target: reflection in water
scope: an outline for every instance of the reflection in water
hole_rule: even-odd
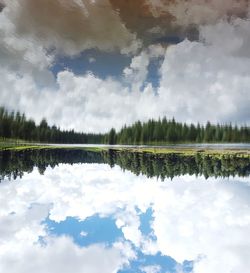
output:
[[[182,175],[173,178],[174,183],[162,183],[155,177],[148,177],[142,174],[136,175],[117,166],[112,165],[116,163],[128,169],[129,158],[105,154],[70,151],[61,156],[58,149],[52,158],[52,153],[43,150],[44,157],[33,152],[19,154],[23,160],[17,161],[18,157],[9,158],[5,163],[6,171],[11,166],[9,162],[16,163],[12,170],[18,169],[15,183],[9,183],[8,179],[4,179],[0,185],[0,272],[23,273],[37,271],[38,273],[47,272],[51,273],[78,272],[90,273],[97,272],[146,272],[163,272],[178,273],[182,272],[205,273],[221,272],[225,273],[238,272],[247,272],[249,267],[250,241],[249,234],[250,224],[249,207],[250,182],[248,177],[242,178],[238,176],[229,178],[201,177]],[[56,164],[60,162],[73,163],[71,153],[74,153],[75,162],[86,162],[79,164]],[[20,169],[20,162],[29,162]],[[108,166],[105,162],[109,162],[113,167]],[[138,155],[140,159],[146,155]],[[124,158],[123,166],[120,160]]]
[[[56,149],[42,150],[14,151],[4,151],[0,153],[0,179],[6,176],[10,178],[22,177],[23,172],[31,172],[36,166],[42,175],[48,166],[54,167],[60,163],[107,163],[112,167],[117,164],[124,170],[129,170],[138,175],[143,173],[148,177],[158,177],[162,179],[188,174],[191,175],[202,175],[206,178],[211,177],[228,177],[237,175],[243,177],[249,176],[250,172],[250,160],[246,157],[239,157],[235,155],[224,155],[220,157],[214,157],[198,153],[194,155],[162,154],[139,153],[126,151],[109,150],[101,152],[94,152],[74,149],[70,150]]]

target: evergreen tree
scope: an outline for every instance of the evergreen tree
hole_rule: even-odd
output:
[[[116,132],[114,128],[112,128],[109,133],[108,141],[108,145],[109,144],[111,145],[116,144]]]

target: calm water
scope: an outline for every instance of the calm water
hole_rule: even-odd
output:
[[[0,247],[0,272],[34,272],[44,273],[50,267],[49,273],[66,272],[98,272],[111,273],[115,272],[176,273],[186,272],[203,273],[221,272],[226,273],[248,272],[250,251],[250,164],[249,159],[241,159],[233,157],[224,157],[220,159],[212,159],[208,157],[192,157],[184,159],[176,155],[160,156],[143,154],[119,153],[111,151],[100,153],[86,152],[78,150],[63,150],[45,151],[7,152],[0,153]],[[13,268],[7,268],[11,260]]]
[[[45,145],[53,146],[53,145],[65,147],[104,147],[115,148],[119,147],[136,148],[150,147],[151,148],[172,148],[170,149],[177,148],[195,148],[200,149],[204,148],[211,149],[217,149],[221,150],[226,149],[235,149],[250,150],[250,143],[205,143],[195,144],[197,143],[191,144],[173,144],[157,146],[157,145],[116,145],[96,144],[51,144],[49,143]],[[40,145],[39,142],[38,145]]]

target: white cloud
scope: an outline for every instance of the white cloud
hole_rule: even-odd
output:
[[[0,14],[0,49],[1,67],[6,68],[17,71],[21,74],[26,72],[30,73],[34,70],[41,72],[46,69],[50,66],[53,60],[52,56],[48,55],[43,47],[39,43],[37,40],[31,37],[28,39],[25,37],[20,36],[16,33],[15,26],[9,17],[9,13],[8,9],[4,9]]]
[[[249,122],[249,111],[250,95],[249,90],[250,78],[247,72],[247,68],[250,64],[250,59],[245,59],[228,55],[223,53],[223,49],[217,50],[212,46],[207,46],[201,43],[186,40],[181,43],[168,49],[162,67],[162,78],[159,90],[159,95],[164,102],[159,106],[167,115],[174,116],[179,120],[194,121],[203,121],[209,120],[213,122]]]
[[[204,43],[208,45],[215,51],[219,52],[220,54],[224,54],[229,55],[235,57],[239,57],[248,59],[250,56],[249,46],[250,42],[250,31],[249,33],[250,22],[249,20],[245,20],[237,18],[228,23],[222,20],[217,23],[217,24],[212,26],[208,25],[200,27],[200,38]]]
[[[124,74],[126,79],[129,83],[133,83],[131,88],[133,89],[131,90],[140,90],[143,86],[147,77],[148,71],[148,67],[150,60],[148,55],[146,52],[142,52],[141,54],[133,58],[131,64],[129,65],[131,66],[124,69]]]
[[[5,250],[0,257],[0,271],[3,272],[17,273],[15,272],[24,273],[35,271],[39,273],[49,272],[50,273],[63,273],[75,271],[75,272],[92,273],[96,273],[101,271],[107,273],[116,272],[123,267],[123,265],[127,263],[127,258],[123,256],[119,248],[114,247],[107,248],[103,245],[92,245],[86,248],[82,248],[74,244],[70,238],[66,237],[49,238],[45,247],[38,244],[31,246],[24,243],[17,249],[15,245],[13,249],[3,249]]]
[[[125,77],[125,81],[126,81],[131,84],[131,90],[143,90],[143,86],[145,89],[145,84],[147,81],[148,71],[148,67],[150,63],[151,60],[155,58],[164,57],[165,53],[166,50],[160,45],[155,45],[149,46],[148,49],[143,51],[138,55],[133,58],[132,59],[130,66],[125,68],[123,72]]]
[[[85,237],[88,236],[88,233],[84,231],[81,231],[80,234],[81,237]]]
[[[86,247],[77,246],[72,240],[72,238],[63,236],[58,237],[54,237],[47,233],[46,224],[42,222],[47,218],[51,210],[57,209],[57,205],[64,207],[68,213],[70,210],[71,202],[65,194],[65,200],[60,205],[53,202],[51,198],[58,196],[61,191],[58,187],[51,188],[49,195],[47,195],[42,185],[40,189],[38,184],[33,188],[35,181],[32,174],[26,181],[19,186],[15,183],[4,182],[0,184],[1,189],[6,195],[1,194],[0,199],[2,205],[0,209],[0,242],[1,246],[0,253],[0,272],[17,272],[24,273],[34,271],[39,272],[60,273],[73,271],[78,272],[88,273],[103,272],[116,272],[123,267],[128,265],[130,260],[135,258],[135,254],[128,242],[119,241],[108,247],[104,244],[97,244]],[[61,181],[56,179],[57,174],[54,178],[52,172],[43,186],[50,185],[51,178],[59,185]],[[39,179],[39,173],[34,174]],[[77,192],[73,193],[73,188],[71,191],[74,196]],[[63,189],[69,190],[70,186]],[[43,242],[39,242],[42,236]]]
[[[34,118],[38,123],[43,117],[47,118],[50,124],[54,123],[64,128],[73,128],[79,131],[106,131],[112,127],[119,128],[126,123],[131,123],[139,118],[149,119],[154,112],[154,108],[150,108],[152,101],[151,99],[155,99],[154,92],[149,85],[143,94],[138,90],[129,91],[129,88],[125,87],[120,83],[111,79],[102,80],[91,74],[87,74],[83,76],[75,76],[72,72],[66,71],[58,73],[55,85],[57,84],[57,88],[53,87],[39,88],[30,75],[25,75],[20,77],[14,73],[0,68],[0,73],[2,80],[0,84],[1,91],[0,95],[0,99],[3,104],[10,109],[18,109],[25,112],[28,116]],[[141,104],[145,109],[150,109],[144,113],[138,108]]]
[[[163,184],[155,178],[149,179],[143,176],[136,176],[127,171],[123,173],[117,166],[112,169],[107,165],[87,164],[82,164],[70,166],[61,164],[53,169],[48,168],[44,176],[40,176],[38,171],[24,175],[21,181],[17,180],[17,184],[3,181],[0,185],[1,189],[1,204],[0,213],[3,224],[10,223],[6,218],[13,219],[10,229],[6,229],[0,233],[1,244],[9,246],[7,252],[5,247],[1,249],[2,260],[7,261],[13,254],[13,249],[19,252],[20,248],[14,247],[15,245],[23,247],[19,238],[24,238],[23,243],[29,238],[28,250],[23,251],[22,261],[31,260],[37,262],[36,258],[30,259],[30,255],[33,244],[38,235],[44,235],[44,228],[39,226],[40,221],[45,217],[47,211],[51,220],[59,222],[65,220],[67,216],[74,217],[82,220],[97,214],[103,217],[111,217],[116,220],[117,227],[121,229],[127,239],[144,253],[153,255],[160,251],[162,255],[168,255],[181,263],[185,260],[195,260],[193,273],[213,273],[217,268],[221,272],[247,272],[249,265],[250,240],[248,235],[250,226],[249,207],[250,209],[249,197],[250,185],[249,178],[237,178],[224,180],[211,178],[207,180],[188,176],[176,178],[170,184],[167,180]],[[141,233],[139,215],[146,212],[150,207],[152,211],[151,226],[156,242]],[[126,260],[134,259],[135,255],[129,246],[119,243],[112,246],[116,249],[107,249],[108,253],[119,253],[122,249]],[[75,246],[67,239],[63,239],[66,247],[73,248],[72,260],[77,265],[78,253],[92,253],[90,249],[81,249]],[[48,253],[53,250],[57,242],[53,239],[49,242]],[[61,253],[55,252],[55,261],[64,255],[64,246]],[[38,204],[33,211],[28,209],[32,203]],[[39,246],[35,246],[35,253],[38,253]],[[99,246],[104,252],[105,257],[107,251]],[[25,222],[20,220],[23,216]],[[43,254],[43,250],[39,249]]]

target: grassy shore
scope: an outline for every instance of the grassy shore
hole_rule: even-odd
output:
[[[225,155],[236,155],[240,157],[249,157],[250,159],[250,150],[244,150],[226,149],[222,150],[210,149],[206,149],[186,148],[156,148],[150,147],[146,148],[142,147],[144,148],[118,148],[115,150],[122,151],[126,150],[130,152],[148,153],[161,155],[159,154],[176,154],[186,156],[194,156],[197,154],[205,155],[209,155],[218,157]]]
[[[24,140],[12,139],[6,139],[0,138],[0,151],[3,150],[20,150],[27,149],[40,148],[40,146],[39,145],[35,145],[31,143],[23,141]]]
[[[169,148],[139,147],[132,148],[124,147],[116,147],[111,149],[117,152],[123,152],[125,151],[133,153],[148,153],[160,155],[163,154],[177,154],[181,156],[194,156],[198,154],[203,155],[208,155],[214,157],[221,157],[224,155],[231,156],[229,155],[235,156],[241,158],[250,158],[250,150],[234,149],[211,149],[189,148]],[[83,147],[71,146],[73,147],[64,146],[37,144],[28,143],[28,142],[8,140],[0,140],[0,150],[8,150],[17,151],[35,149],[68,149],[66,150],[72,149],[85,150],[95,152],[99,152],[106,151],[110,148],[106,147]]]
[[[0,151],[7,150],[17,151],[35,149],[76,149],[92,151],[99,152],[104,150],[108,150],[108,148],[102,147],[104,148],[98,147],[82,147],[80,148],[76,146],[74,147],[73,145],[72,147],[60,145],[52,145],[32,143],[19,140],[12,140],[10,139],[6,140],[0,139]]]

